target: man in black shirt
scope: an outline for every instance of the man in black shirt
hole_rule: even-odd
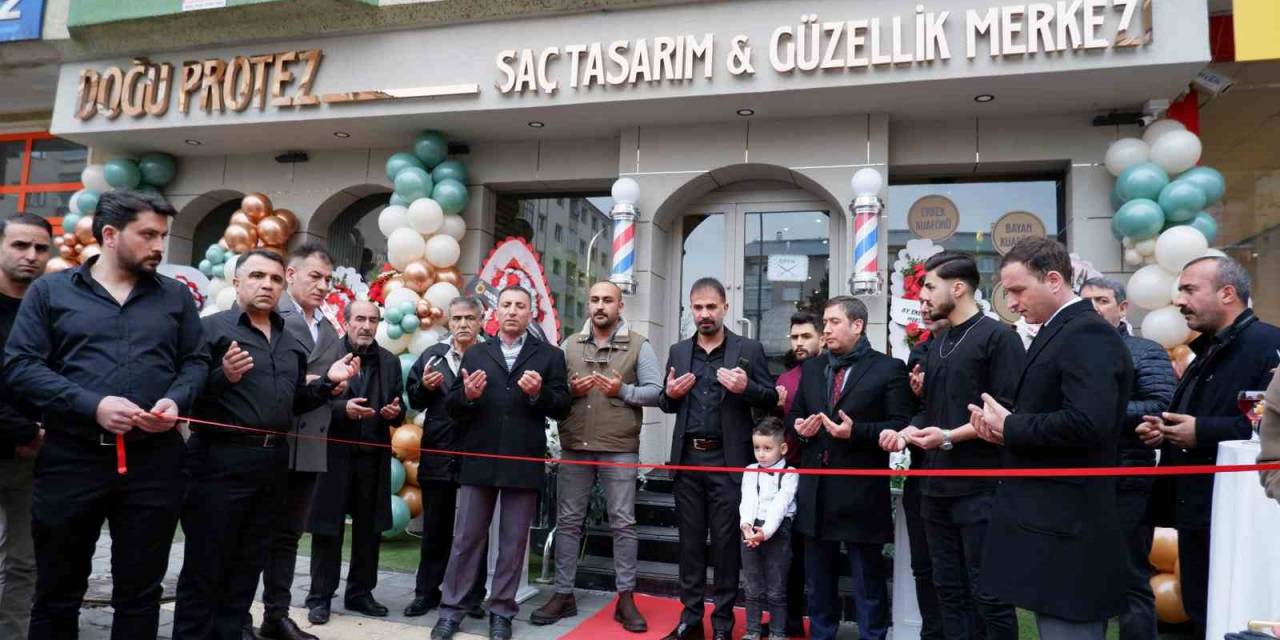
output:
[[[30,528],[34,461],[41,439],[38,413],[29,402],[10,393],[7,385],[0,385],[0,637],[24,638],[27,633],[35,581],[35,560]],[[44,218],[30,213],[15,213],[0,221],[0,346],[7,339],[22,298],[33,281],[43,273],[50,256],[52,227]]]
[[[186,538],[183,566],[179,577],[174,625],[174,637],[234,640],[253,637],[249,613],[270,538],[285,510],[284,479],[288,472],[288,449],[284,440],[296,414],[325,404],[360,369],[359,359],[349,354],[329,367],[326,377],[305,383],[308,352],[275,310],[285,282],[285,264],[279,256],[263,249],[246,253],[237,262],[235,280],[237,306],[202,319],[209,352],[219,365],[211,371],[193,412],[197,419],[249,428],[245,430],[196,423],[187,447],[187,469],[191,482],[182,519]]]
[[[112,638],[122,640],[156,637],[161,586],[185,488],[182,470],[182,438],[174,428],[179,413],[187,410],[206,377],[209,362],[197,309],[187,286],[157,274],[173,208],[159,196],[121,191],[103,193],[94,216],[93,232],[102,252],[80,266],[36,280],[25,296],[6,346],[6,379],[13,393],[29,399],[40,411],[46,434],[35,478],[31,532],[36,543],[37,581],[29,634],[34,640],[77,638],[79,609],[104,519],[110,524],[112,539]],[[127,454],[127,473],[118,472],[116,437],[122,435]]]
[[[881,444],[890,450],[900,450],[906,442],[924,449],[923,469],[999,468],[1000,448],[979,438],[969,422],[969,404],[980,402],[982,393],[1005,399],[1014,396],[1025,353],[1017,334],[1000,321],[984,316],[975,299],[980,274],[973,258],[959,252],[942,252],[928,259],[922,297],[922,312],[932,323],[944,319],[950,327],[932,337],[919,367],[923,371],[922,410],[896,438],[890,436]],[[995,481],[981,478],[920,477],[922,497],[921,507],[938,598],[942,611],[944,634],[947,639],[966,639],[973,636],[975,610],[990,640],[1016,639],[1018,631],[1014,608],[987,595],[980,587],[979,566]]]

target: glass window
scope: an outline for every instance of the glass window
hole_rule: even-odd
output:
[[[742,316],[754,324],[754,335],[760,340],[774,371],[784,370],[782,362],[790,347],[788,335],[791,315],[802,308],[820,313],[830,291],[830,219],[825,211],[770,211],[766,212],[747,212],[744,217],[745,233],[745,247],[743,253],[743,279]]]
[[[21,184],[21,173],[26,144],[26,140],[14,140],[6,141],[0,140],[0,184],[7,186]]]
[[[79,145],[66,140],[53,138],[33,140],[28,184],[51,184],[78,183],[81,173],[86,165],[87,149]]]
[[[552,258],[552,271],[553,275],[561,275],[561,261],[557,258]]]
[[[556,242],[563,242],[563,226],[560,224],[555,224],[554,238]]]
[[[60,218],[70,213],[70,199],[74,192],[34,192],[27,194],[24,210],[51,219]]]
[[[579,248],[579,254],[584,256],[587,252],[587,245],[585,240],[580,239],[578,244]]]
[[[57,138],[43,132],[0,135],[0,211],[7,213],[20,210],[33,212],[50,219],[57,233],[61,233],[61,217],[69,212],[70,195],[83,187],[79,181],[87,159],[87,150],[78,144]]]

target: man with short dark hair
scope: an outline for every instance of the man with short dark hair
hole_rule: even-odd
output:
[[[1167,409],[1177,382],[1169,357],[1163,347],[1154,341],[1130,334],[1124,320],[1128,306],[1124,286],[1117,281],[1106,278],[1090,278],[1082,285],[1080,295],[1093,304],[1095,310],[1118,331],[1130,353],[1135,373],[1134,383],[1128,403],[1120,441],[1120,465],[1135,467],[1150,467],[1156,464],[1155,453],[1143,444],[1136,431],[1146,415],[1159,415]],[[1153,541],[1153,529],[1146,520],[1148,502],[1154,480],[1150,475],[1117,478],[1117,506],[1128,553],[1129,588],[1126,595],[1127,607],[1119,617],[1120,640],[1156,640],[1157,630],[1154,595],[1150,586],[1151,567],[1149,557]]]
[[[788,415],[800,381],[801,365],[808,359],[822,355],[822,321],[819,315],[810,311],[798,311],[790,317],[789,340],[791,347],[784,360],[789,369],[778,377],[776,385],[781,401],[777,414],[784,418]],[[806,607],[803,536],[795,535],[791,542],[791,560],[787,580],[787,618],[784,631],[789,637],[805,636],[803,621]],[[785,458],[792,467],[799,465],[802,448],[793,430],[785,429],[787,449]]]
[[[754,460],[751,436],[753,411],[769,412],[778,405],[778,397],[761,343],[727,331],[723,324],[728,307],[724,286],[715,278],[700,278],[690,287],[690,307],[697,334],[671,346],[667,361],[668,373],[659,404],[664,412],[676,414],[670,463],[733,468],[725,473],[676,472],[673,491],[679,523],[680,557],[680,597],[684,607],[679,622],[664,640],[702,639],[708,556],[707,540],[710,535],[710,563],[714,570],[711,620],[714,640],[729,640],[734,623],[733,606],[738,592],[741,536],[739,527],[740,471]]]
[[[1002,259],[1000,276],[1010,308],[1029,323],[1042,325],[1026,355],[1011,405],[984,391],[981,403],[970,403],[971,423],[981,438],[1001,447],[1004,468],[1044,468],[1109,467],[1118,461],[1118,445],[1133,375],[1129,354],[1117,332],[1071,289],[1073,267],[1067,249],[1053,239],[1029,238],[1018,242]],[[1001,479],[996,488],[982,556],[979,590],[995,598],[1036,613],[1039,636],[1045,640],[1103,640],[1107,618],[1123,610],[1126,586],[1123,542],[1116,507],[1116,490],[1113,478],[1018,477]]]
[[[1223,441],[1248,439],[1253,435],[1250,423],[1237,406],[1237,393],[1242,390],[1265,390],[1280,359],[1280,328],[1259,320],[1249,306],[1251,281],[1243,266],[1230,258],[1209,256],[1193,260],[1182,269],[1178,284],[1178,294],[1174,299],[1191,329],[1202,334],[1190,344],[1196,356],[1179,382],[1167,413],[1146,416],[1137,431],[1148,445],[1161,447],[1161,466],[1216,465],[1218,444]],[[1190,619],[1202,636],[1207,620],[1210,535],[1214,474],[1194,474],[1160,480],[1154,493],[1155,511],[1162,520],[1170,516],[1177,530],[1183,604]]]
[[[887,469],[888,453],[880,445],[886,434],[893,434],[907,424],[914,407],[904,363],[874,350],[865,334],[868,312],[864,302],[850,296],[836,296],[827,301],[823,316],[823,336],[827,356],[811,358],[802,365],[801,382],[787,420],[803,446],[800,469]],[[887,635],[890,618],[888,579],[882,550],[893,538],[889,481],[882,477],[803,475],[799,482],[795,528],[804,538],[811,636],[816,640],[834,640],[839,626],[842,609],[838,586],[841,545],[847,549],[859,635],[866,640],[883,640]]]
[[[35,280],[26,293],[7,342],[5,376],[12,394],[27,398],[39,409],[46,434],[35,476],[32,516],[38,575],[28,637],[35,640],[76,638],[78,633],[78,614],[104,519],[110,525],[114,544],[112,548],[112,639],[154,638],[157,634],[161,585],[186,486],[182,470],[183,439],[173,427],[202,387],[210,363],[194,301],[187,286],[157,274],[174,209],[159,196],[125,191],[102,193],[94,217],[93,231],[102,251],[80,266]],[[123,436],[127,474],[118,472],[118,436]]]
[[[0,637],[23,638],[27,634],[36,575],[36,564],[31,533],[31,515],[34,463],[42,438],[38,411],[26,399],[11,393],[8,385],[0,385]],[[0,346],[6,341],[22,300],[32,282],[43,273],[51,255],[52,227],[44,218],[31,213],[19,212],[0,219]]]
[[[275,308],[285,287],[285,263],[277,254],[257,248],[239,257],[235,271],[236,306],[202,319],[209,352],[219,364],[211,370],[193,410],[193,432],[187,444],[187,466],[191,484],[182,519],[185,536],[184,560],[178,583],[174,619],[174,637],[232,640],[254,637],[249,613],[270,538],[285,510],[284,479],[288,472],[288,451],[284,440],[297,414],[326,404],[360,369],[359,358],[349,354],[329,367],[326,377],[307,383],[307,349],[285,326]]]

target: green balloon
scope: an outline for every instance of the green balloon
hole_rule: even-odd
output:
[[[389,200],[389,206],[400,206],[407,207],[410,203],[403,198],[393,192]]]
[[[381,534],[385,538],[395,538],[403,535],[405,529],[408,525],[410,520],[410,511],[408,506],[404,499],[397,495],[390,495],[391,504],[392,526]]]
[[[390,156],[387,161],[385,167],[388,180],[393,181],[398,173],[402,170],[408,167],[415,167],[421,169],[425,169],[424,165],[415,155],[405,152],[398,152]]]
[[[403,315],[400,325],[405,334],[410,334],[417,330],[419,326],[419,318],[415,315]]]
[[[399,309],[393,308],[387,308],[384,319],[387,322],[388,326],[393,325],[398,325],[403,317],[403,313]]]
[[[1214,204],[1222,198],[1225,192],[1225,179],[1219,171],[1210,167],[1195,167],[1185,172],[1178,177],[1178,181],[1187,181],[1197,186],[1204,192],[1206,199],[1206,206]]]
[[[467,172],[464,165],[460,162],[456,160],[446,160],[432,169],[432,177],[434,181],[438,183],[443,180],[448,179],[453,179],[464,184],[467,182]]]
[[[1110,201],[1113,211],[1119,209],[1125,202],[1119,191],[1119,184],[1117,181],[1110,193]]]
[[[1135,199],[1125,203],[1116,213],[1112,220],[1113,232],[1137,240],[1147,240],[1159,234],[1165,221],[1164,213],[1156,202],[1148,199]]]
[[[406,471],[401,461],[394,457],[390,457],[390,490],[393,495],[401,489],[404,485],[406,478]]]
[[[401,365],[403,382],[407,389],[407,382],[410,371],[417,359],[417,357],[410,353],[404,353],[399,355],[399,360]]]
[[[206,259],[202,259],[198,265],[198,270],[207,277],[213,277],[213,270],[214,266],[210,260]]]
[[[392,340],[398,340],[404,336],[403,332],[398,324],[388,324],[386,332],[388,337]]]
[[[76,206],[80,216],[91,215],[95,212],[100,195],[96,192],[83,189],[77,199]]]
[[[413,146],[414,155],[428,168],[434,168],[445,160],[448,152],[448,144],[443,134],[437,131],[425,131],[415,139]]]
[[[1202,233],[1211,245],[1216,237],[1218,229],[1218,223],[1208,211],[1203,211],[1196,214],[1194,218],[1188,224]]]
[[[224,248],[217,244],[212,244],[206,249],[205,257],[214,265],[219,265],[224,263],[226,258],[227,252]]]
[[[140,172],[142,181],[148,184],[162,187],[170,183],[176,175],[176,162],[173,156],[164,153],[154,152],[143,153],[138,162],[138,168]]]
[[[1189,222],[1200,211],[1206,206],[1206,197],[1204,192],[1195,184],[1179,178],[1168,184],[1161,192],[1158,199],[1158,203],[1163,211],[1168,222],[1177,223]]]
[[[415,302],[407,301],[402,301],[399,306],[399,310],[402,316],[416,316],[416,311],[417,307]]]
[[[410,201],[429,196],[432,192],[433,184],[429,174],[423,169],[418,167],[405,167],[394,178],[395,193],[405,200]]]
[[[115,158],[107,162],[104,167],[104,177],[108,184],[116,189],[136,189],[141,182],[141,173],[137,164],[132,160],[125,158]]]
[[[1117,189],[1119,194],[1126,202],[1137,199],[1157,200],[1162,189],[1169,183],[1169,177],[1164,170],[1152,163],[1143,163],[1128,168],[1117,178]]]
[[[467,190],[464,184],[454,179],[446,179],[437,183],[431,193],[431,198],[437,202],[446,214],[460,214],[465,208],[469,198]]]
[[[80,215],[73,213],[67,213],[63,218],[61,225],[64,230],[72,230],[81,218]]]

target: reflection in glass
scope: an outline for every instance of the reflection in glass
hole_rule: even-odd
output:
[[[25,211],[48,218],[61,217],[70,213],[70,199],[74,192],[57,192],[49,193],[29,192],[26,197]]]
[[[33,140],[28,184],[72,183],[79,182],[82,171],[86,165],[87,155],[87,148],[70,141],[55,138]]]
[[[687,307],[690,288],[697,279],[705,277],[713,277],[728,285],[724,267],[725,259],[725,216],[720,213],[688,215],[683,219],[683,231],[680,300],[680,338],[684,339],[692,336],[694,332],[692,317]]]
[[[25,140],[0,142],[0,185],[9,186],[21,184],[21,172],[23,155],[25,150]]]
[[[743,273],[743,308],[740,316],[750,321],[750,337],[761,341],[774,374],[782,370],[782,361],[790,347],[788,338],[790,317],[797,310],[809,310],[820,314],[830,288],[830,224],[828,214],[822,211],[746,213],[745,243]],[[745,326],[732,328],[740,332],[749,329]]]

